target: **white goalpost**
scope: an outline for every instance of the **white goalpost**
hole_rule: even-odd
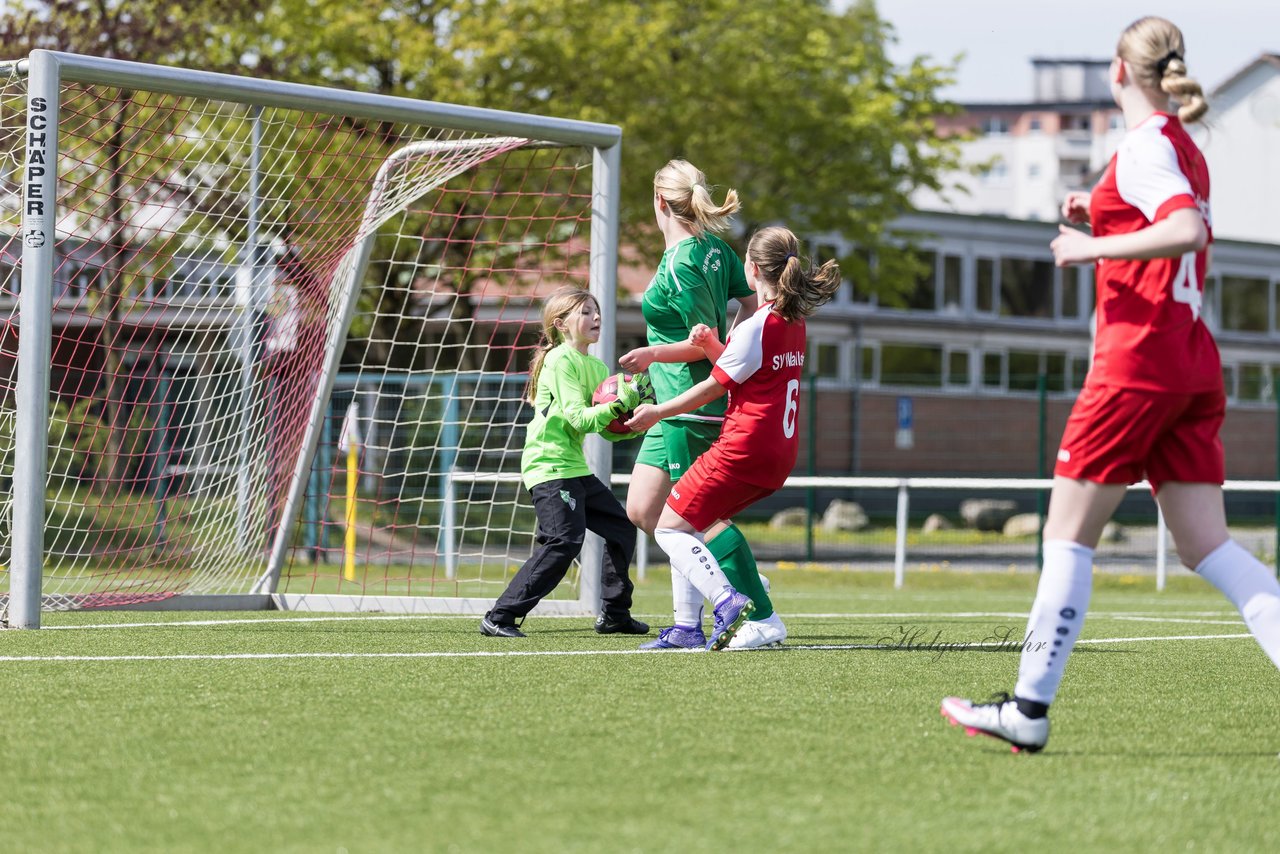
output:
[[[611,126],[36,50],[29,58],[0,65],[0,143],[9,171],[0,254],[0,476],[13,484],[0,505],[0,597],[8,627],[39,627],[42,607],[269,608],[482,613],[529,552],[536,523],[517,476],[524,425],[532,414],[523,399],[526,367],[539,331],[540,298],[565,282],[591,288],[609,318],[615,307],[620,129]],[[543,612],[590,613],[598,607],[601,544],[589,538],[577,574],[541,607]],[[595,438],[588,449],[594,470],[609,477],[609,447]],[[612,362],[614,333],[607,323],[596,353]]]

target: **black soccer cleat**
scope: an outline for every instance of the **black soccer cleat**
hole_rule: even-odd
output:
[[[486,615],[482,620],[480,626],[480,633],[484,636],[506,638],[523,638],[527,636],[514,625],[510,624],[500,624],[493,621]]]
[[[632,635],[641,635],[648,634],[650,630],[648,624],[636,620],[628,614],[621,617],[601,615],[597,618],[594,627],[595,632],[601,634],[613,634],[618,633]]]

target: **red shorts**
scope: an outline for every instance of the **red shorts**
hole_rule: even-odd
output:
[[[732,475],[713,449],[698,457],[673,486],[666,503],[698,531],[705,531],[717,521],[730,518],[757,501],[773,493],[776,489],[748,483]]]
[[[1163,482],[1222,483],[1225,476],[1224,450],[1219,435],[1225,412],[1225,398],[1221,390],[1191,394],[1133,390],[1102,386],[1086,386],[1077,400],[1068,419],[1058,453],[1054,475],[1106,484],[1131,484],[1147,478],[1154,494]]]

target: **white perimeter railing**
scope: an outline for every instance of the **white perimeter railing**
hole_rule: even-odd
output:
[[[904,584],[907,559],[907,539],[911,489],[986,491],[1049,491],[1054,481],[1049,478],[985,478],[793,476],[786,481],[783,489],[825,488],[892,489],[897,491],[894,561],[894,587],[901,588]],[[1157,507],[1156,559],[1157,591],[1165,588],[1168,564],[1167,529],[1163,515]],[[453,482],[520,482],[519,474],[473,473],[453,473],[446,489],[446,507],[453,503]],[[1223,492],[1280,493],[1280,481],[1260,481],[1228,480],[1223,485]],[[446,556],[446,566],[453,566],[456,534],[452,526],[452,514],[446,512],[441,534]],[[643,579],[648,567],[648,538],[641,532],[636,553],[637,577]],[[614,473],[611,478],[612,485],[628,485],[631,479],[630,473]],[[1149,484],[1144,481],[1129,486],[1129,491],[1149,491]]]

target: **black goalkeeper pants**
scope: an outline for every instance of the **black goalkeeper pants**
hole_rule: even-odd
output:
[[[488,615],[489,619],[498,624],[513,624],[522,619],[558,585],[581,550],[588,530],[604,539],[604,555],[601,584],[604,615],[622,618],[630,613],[634,586],[629,577],[629,568],[635,549],[637,532],[621,504],[597,477],[589,476],[549,481],[535,486],[531,490],[537,521],[536,549],[513,578]]]

